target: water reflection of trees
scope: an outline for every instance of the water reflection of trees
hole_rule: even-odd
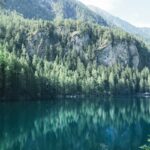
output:
[[[1,118],[0,123],[2,123],[0,127],[1,136],[0,143],[0,149],[5,150],[11,149],[20,150],[18,149],[24,150],[28,149],[59,150],[63,149],[67,150],[74,149],[88,149],[95,150],[104,148],[105,149],[133,149],[141,144],[143,137],[143,130],[150,122],[150,101],[145,99],[144,100],[137,98],[134,100],[128,99],[117,100],[119,99],[107,99],[102,101],[98,99],[80,100],[69,100],[51,103],[47,102],[41,102],[30,104],[21,105],[19,104],[10,105],[9,111],[7,113],[3,104],[2,106],[0,116]]]

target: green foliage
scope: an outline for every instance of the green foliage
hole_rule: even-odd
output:
[[[147,50],[143,45],[143,47],[135,40],[132,37],[120,30],[114,29],[114,30],[102,27],[96,24],[85,23],[81,21],[74,21],[70,20],[50,22],[39,20],[31,20],[25,19],[15,13],[1,12],[0,13],[0,92],[0,97],[7,98],[13,97],[42,98],[54,96],[58,95],[87,94],[132,94],[140,92],[150,92],[150,71],[147,67],[142,70],[134,69],[127,66],[123,67],[117,64],[112,67],[106,67],[97,63],[96,58],[96,48],[99,44],[103,45],[107,43],[115,44],[116,41],[136,42],[142,52],[142,49]],[[82,49],[75,48],[79,44],[76,40],[79,36],[80,39],[87,37],[89,40],[88,44],[83,42]],[[143,66],[149,64],[149,59],[145,59],[141,56],[145,62]]]

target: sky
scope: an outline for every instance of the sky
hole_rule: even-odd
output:
[[[113,15],[125,20],[134,25],[138,27],[150,27],[150,0],[79,0],[85,4],[90,5],[92,5],[100,8],[103,9]]]

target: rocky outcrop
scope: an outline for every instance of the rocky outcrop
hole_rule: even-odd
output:
[[[140,60],[140,59],[139,55],[138,50],[134,42],[132,43],[122,42],[120,42],[112,46],[112,43],[110,43],[103,48],[100,47],[96,52],[97,63],[99,64],[103,64],[107,66],[112,66],[116,64],[120,64],[124,66],[126,66],[128,65],[135,68],[138,68]]]
[[[116,64],[119,64],[123,66],[127,66],[127,65],[131,67],[138,68],[141,63],[140,60],[140,56],[139,51],[134,40],[129,42],[125,41],[124,42],[120,41],[119,42],[117,41],[114,45],[110,40],[109,42],[104,40],[103,44],[102,44],[95,49],[91,50],[95,52],[94,60],[95,59],[98,65],[112,66]],[[46,49],[50,47],[50,45],[56,45],[57,47],[58,41],[55,41],[55,43],[53,43],[46,32],[40,31],[41,32],[37,32],[28,38],[26,47],[29,52],[30,55],[32,55],[36,54],[44,58],[44,57],[46,54]],[[82,33],[79,31],[75,31],[71,33],[70,33],[68,38],[69,40],[64,49],[66,54],[71,50],[70,47],[74,50],[79,54],[85,55],[85,51],[83,51],[83,48],[88,47],[90,42],[90,37],[88,33]],[[56,36],[60,36],[58,32],[57,32]],[[65,29],[64,32],[66,32]],[[58,31],[60,30],[59,28]]]
[[[88,42],[90,39],[88,34],[83,34],[78,31],[76,31],[72,33],[71,36],[71,42],[70,42],[74,50],[76,50],[78,52],[82,51],[83,47],[88,45]]]
[[[30,56],[32,56],[36,54],[39,56],[44,58],[44,57],[46,54],[46,47],[50,45],[49,44],[50,42],[48,37],[45,32],[39,32],[35,33],[29,37],[28,37],[26,45],[26,48],[29,53]]]
[[[112,66],[116,64],[119,64],[123,66],[128,66],[126,65],[136,68],[138,68],[140,64],[140,57],[138,49],[134,40],[129,42],[125,41],[124,42],[120,41],[114,44],[113,45],[111,41],[103,40],[103,42],[96,50],[93,49],[95,52],[95,59],[98,65],[101,65]],[[89,42],[90,42],[90,38],[88,34],[83,34],[77,31],[72,33],[71,43],[73,46],[73,50],[74,48],[77,52],[82,51],[83,47],[87,47]]]

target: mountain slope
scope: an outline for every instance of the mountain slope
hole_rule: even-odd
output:
[[[86,21],[90,21],[98,23],[102,25],[107,25],[104,19],[100,16],[96,14],[90,10],[84,5],[77,0],[5,0],[4,4],[4,8],[11,10],[14,10],[18,12],[24,16],[26,18],[44,19],[48,20],[61,19],[77,19]]]
[[[25,0],[21,0],[23,1],[17,0],[4,0],[2,3],[4,8],[8,10],[14,10],[21,14],[26,18],[32,19],[36,19],[53,20],[74,19],[98,23],[99,24],[104,26],[117,27],[118,27],[129,33],[140,36],[142,36],[146,42],[149,41],[150,37],[150,29],[148,28],[140,28],[136,27],[125,21],[117,17],[113,16],[101,9],[93,6],[88,7],[83,4],[77,0],[29,0],[31,1]]]
[[[25,19],[21,16],[16,15],[16,13],[6,12],[0,11],[0,98],[27,98],[35,99],[40,98],[48,99],[52,96],[83,94],[133,94],[133,93],[150,91],[150,70],[147,68],[150,67],[150,53],[143,43],[137,40],[129,34],[117,29],[112,29],[95,24],[82,21],[68,20],[49,22],[51,21]]]
[[[78,55],[84,63],[85,66],[87,66],[89,62],[95,63],[98,65],[112,66],[116,64],[119,64],[123,66],[128,66],[136,68],[141,68],[145,66],[149,66],[149,58],[150,54],[145,46],[141,41],[141,43],[125,32],[121,30],[102,27],[98,25],[90,23],[86,23],[82,21],[76,21],[70,20],[62,21],[58,22],[58,21],[52,23],[46,21],[42,23],[42,21],[36,21],[26,20],[19,16],[14,13],[7,15],[5,13],[1,13],[0,20],[1,20],[0,24],[1,38],[0,42],[10,45],[8,49],[12,50],[15,49],[21,50],[23,45],[27,51],[30,56],[36,55],[44,59],[46,57],[50,61],[57,59],[64,61],[69,60],[73,69],[76,65]],[[74,63],[71,59],[75,59]],[[10,25],[13,28],[9,28]]]
[[[139,35],[146,39],[146,40],[150,40],[150,29],[148,28],[139,28],[134,26],[126,21],[123,20],[117,17],[113,16],[105,11],[97,7],[93,6],[88,6],[92,11],[98,14],[102,17],[104,18],[108,25],[113,26],[111,27],[116,26],[122,29],[127,32],[135,35]]]

